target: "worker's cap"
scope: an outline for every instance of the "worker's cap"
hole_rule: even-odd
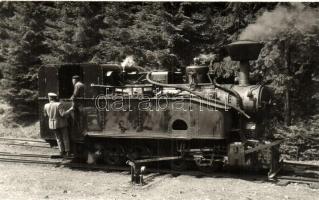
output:
[[[71,79],[77,79],[81,78],[77,75],[75,75],[71,77],[73,78]]]
[[[51,97],[57,97],[57,94],[56,94],[52,92],[48,93],[48,96]]]

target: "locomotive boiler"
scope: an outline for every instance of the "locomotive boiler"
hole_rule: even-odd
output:
[[[209,66],[192,65],[185,68],[185,75],[178,71],[146,71],[139,67],[125,67],[115,64],[71,64],[53,65],[42,67],[39,72],[39,108],[42,114],[43,105],[48,101],[46,96],[48,92],[56,92],[67,107],[71,105],[69,98],[72,93],[71,77],[76,74],[82,77],[85,88],[80,115],[80,121],[75,121],[70,118],[70,132],[74,156],[92,163],[102,162],[111,165],[123,165],[127,160],[138,163],[168,162],[173,169],[183,170],[193,164],[197,165],[201,169],[215,169],[223,167],[241,167],[253,169],[269,169],[273,171],[279,164],[278,142],[268,141],[265,135],[266,118],[271,102],[271,93],[265,85],[252,85],[249,81],[249,61],[257,59],[262,47],[260,43],[249,41],[238,41],[225,46],[233,61],[239,61],[239,84],[225,84],[217,81],[209,72]],[[46,119],[41,115],[41,137],[49,142],[54,139],[47,126]]]

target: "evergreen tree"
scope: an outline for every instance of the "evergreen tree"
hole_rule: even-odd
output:
[[[155,69],[166,69],[193,64],[193,58],[197,56],[204,59],[203,63],[210,65],[215,76],[234,76],[238,69],[235,64],[222,54],[222,46],[241,38],[239,34],[250,24],[254,23],[265,11],[273,11],[277,5],[289,7],[290,3],[198,3],[180,2],[152,3],[76,2],[45,2],[41,3],[25,2],[0,2],[0,64],[1,96],[14,106],[14,112],[22,116],[36,114],[37,80],[37,69],[42,64],[93,62],[99,63],[112,62],[121,62],[127,56],[133,55],[136,62],[140,66]],[[303,119],[307,119],[310,115],[317,113],[316,109],[311,109],[316,105],[318,66],[317,49],[318,27],[309,31],[299,31],[292,22],[285,30],[265,41],[265,45],[259,58],[253,65],[251,73],[254,82],[271,82],[276,94],[278,119],[283,119],[282,108],[285,101],[283,95],[289,86],[292,104],[291,109],[293,122]],[[305,10],[311,9],[316,10],[318,4],[312,3],[304,3]],[[287,60],[289,60],[289,71],[287,67]],[[291,59],[286,59],[289,54]]]
[[[42,58],[44,63],[73,63],[90,62],[97,52],[99,51],[96,47],[99,43],[101,39],[100,29],[104,27],[102,8],[101,4],[96,2],[57,2],[47,8],[48,17],[46,21],[45,33],[46,37],[46,41],[50,47],[50,53],[43,56]]]
[[[315,86],[317,82],[316,80],[319,70],[317,66],[319,62],[317,55],[319,52],[317,41],[319,34],[318,28],[319,24],[316,19],[318,16],[318,8],[300,7],[296,8],[288,4],[277,8],[273,13],[279,13],[283,10],[287,11],[285,15],[281,15],[283,20],[278,19],[276,20],[284,22],[277,31],[274,31],[266,36],[264,38],[265,45],[258,60],[254,64],[252,70],[254,76],[259,77],[259,81],[270,82],[272,87],[275,92],[275,99],[278,106],[274,107],[277,111],[276,115],[280,121],[285,120],[288,125],[310,117],[318,111],[316,108],[316,99],[312,98],[318,91]],[[307,15],[309,19],[304,19]],[[288,108],[286,104],[290,104]],[[285,16],[289,17],[287,20]]]
[[[7,25],[6,32],[7,38],[4,39],[4,42],[7,46],[1,50],[5,52],[5,66],[2,67],[3,71],[3,78],[1,82],[3,88],[1,96],[13,106],[14,110],[13,110],[20,118],[25,119],[31,116],[37,116],[36,102],[37,98],[37,70],[41,64],[40,55],[47,52],[47,47],[44,43],[44,38],[42,30],[44,29],[45,16],[42,10],[42,5],[34,3],[28,2],[26,3],[10,3],[10,11],[13,12],[3,17],[1,25]]]
[[[120,62],[127,56],[132,55],[139,66],[147,66],[153,68],[158,68],[162,66],[161,61],[163,57],[169,53],[167,43],[168,38],[163,28],[164,23],[162,13],[162,4],[158,3],[120,3],[122,4],[106,3],[104,9],[106,27],[100,31],[104,38],[99,45],[100,54],[94,58],[98,61],[106,62],[113,61]]]

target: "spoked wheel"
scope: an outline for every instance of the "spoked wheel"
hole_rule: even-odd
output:
[[[118,144],[113,144],[115,145],[109,144],[105,149],[104,156],[104,160],[107,164],[114,165],[119,165],[123,164],[125,156],[125,150],[123,146]]]
[[[181,160],[176,160],[170,161],[170,165],[171,169],[179,171],[182,171],[188,169],[188,162],[186,160],[180,159]]]
[[[217,172],[215,171],[220,171],[223,167],[223,163],[221,162],[215,162],[211,165],[213,166],[203,166],[197,165],[198,169],[203,172],[208,173]]]
[[[200,171],[206,173],[211,173],[215,171],[214,169],[213,169],[209,166],[197,166],[199,170]]]
[[[149,158],[152,156],[152,151],[146,146],[138,145],[137,145],[133,146],[133,147],[129,149],[127,156],[130,160],[144,159]]]

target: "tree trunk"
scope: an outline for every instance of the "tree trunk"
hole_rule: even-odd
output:
[[[285,125],[290,126],[291,124],[291,103],[290,86],[290,82],[292,81],[287,81],[286,85],[285,98],[284,115]],[[285,66],[287,70],[287,75],[290,76],[291,76],[291,62],[290,47],[289,40],[286,40],[284,43],[284,52]]]
[[[291,101],[290,97],[289,86],[287,86],[287,89],[285,93],[285,116],[284,121],[285,119],[285,124],[286,126],[290,126],[291,124],[291,105],[290,101]]]

